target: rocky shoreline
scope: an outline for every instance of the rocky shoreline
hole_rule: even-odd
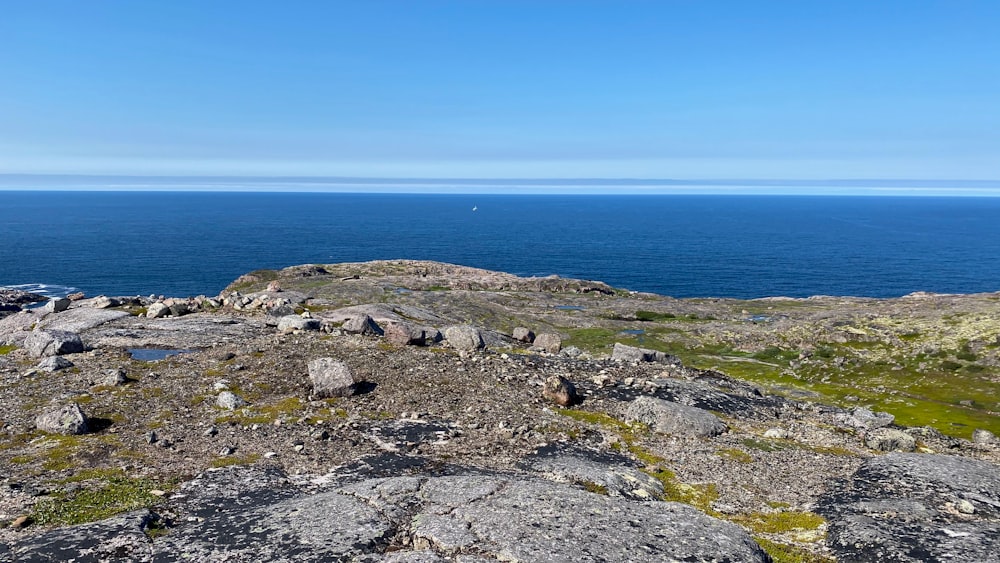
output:
[[[246,274],[217,296],[191,298],[76,296],[17,311],[33,297],[3,293],[6,315],[0,322],[0,561],[739,561],[1000,561],[1000,444],[996,437],[1000,382],[1000,295],[914,295],[892,300],[833,298],[750,300],[679,300],[617,289],[599,282],[556,278],[526,278],[441,263],[397,260],[352,264],[310,265]]]

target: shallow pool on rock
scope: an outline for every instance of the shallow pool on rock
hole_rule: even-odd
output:
[[[127,349],[132,359],[143,361],[152,362],[162,360],[172,356],[193,352],[196,350],[180,349],[164,349],[142,348]]]

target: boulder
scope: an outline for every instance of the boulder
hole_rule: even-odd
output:
[[[74,366],[72,362],[60,356],[50,356],[43,359],[35,368],[46,372],[53,372],[70,368]]]
[[[126,384],[128,380],[127,374],[125,370],[121,368],[111,369],[106,371],[102,384],[108,386],[118,386]]]
[[[654,350],[629,346],[615,342],[613,349],[611,359],[616,361],[627,362],[652,362],[674,364],[679,364],[680,360],[675,356]]]
[[[995,463],[953,456],[909,453],[889,453],[866,459],[851,477],[831,483],[830,489],[820,500],[818,512],[828,520],[827,544],[839,561],[884,561],[913,563],[931,561],[1000,562],[1000,468]]]
[[[50,300],[41,308],[48,313],[58,313],[67,310],[71,302],[68,298],[55,298]]]
[[[265,323],[269,326],[277,326],[282,318],[288,316],[295,316],[295,309],[289,304],[281,304],[267,309],[267,314],[265,318]]]
[[[236,394],[230,391],[222,391],[217,397],[216,403],[218,407],[229,410],[235,410],[241,408],[246,405],[246,402]]]
[[[190,313],[191,310],[188,304],[184,302],[174,302],[169,305],[170,314],[175,317],[179,317]]]
[[[309,378],[313,388],[312,395],[317,398],[329,398],[350,396],[356,392],[356,382],[349,366],[343,362],[333,358],[319,358],[308,362]]]
[[[630,421],[637,421],[649,425],[655,432],[705,438],[716,436],[725,432],[728,428],[719,418],[706,410],[669,401],[644,396],[636,399],[630,403],[626,411],[626,419]]]
[[[982,429],[975,429],[972,434],[972,442],[976,444],[987,445],[993,445],[1000,444],[1000,440],[998,440],[997,436],[988,430]]]
[[[394,321],[386,323],[383,329],[385,338],[390,342],[397,345],[413,345],[422,346],[433,340],[435,335],[428,335],[428,330],[410,323]]]
[[[165,304],[161,302],[155,302],[148,306],[146,314],[146,318],[159,318],[168,316],[170,313],[170,308]]]
[[[76,402],[63,407],[45,412],[36,417],[35,422],[36,428],[44,432],[55,433],[66,435],[77,435],[86,433],[88,430],[88,420]]]
[[[84,345],[78,334],[72,332],[59,330],[35,330],[24,340],[24,347],[32,356],[37,357],[75,353],[84,352]]]
[[[865,445],[872,449],[889,452],[889,451],[908,452],[914,451],[916,447],[916,441],[914,437],[900,430],[882,427],[884,428],[877,428],[867,433],[864,439]]]
[[[841,413],[835,416],[835,420],[839,423],[847,427],[865,430],[871,430],[888,426],[894,422],[894,415],[884,412],[873,412],[872,410],[862,407],[858,407],[853,409],[850,413]]]
[[[534,333],[530,329],[523,327],[517,327],[513,329],[512,335],[513,339],[525,343],[531,343],[534,341],[535,337]]]
[[[575,386],[568,380],[562,376],[554,375],[549,377],[545,380],[542,392],[543,398],[556,404],[565,407],[569,406],[577,402],[578,398],[576,392]]]
[[[315,331],[321,329],[321,323],[318,319],[306,318],[296,315],[290,315],[281,318],[276,326],[278,330],[285,333],[297,330],[310,331]]]
[[[534,338],[533,347],[548,353],[555,354],[559,353],[562,343],[562,339],[560,335],[555,333],[541,333]]]
[[[485,344],[481,330],[475,327],[468,325],[458,325],[447,327],[444,331],[445,338],[452,347],[458,350],[463,350],[470,351],[484,348]]]
[[[344,322],[341,329],[350,334],[358,334],[368,336],[381,336],[384,332],[382,328],[368,315],[362,315],[353,317]]]

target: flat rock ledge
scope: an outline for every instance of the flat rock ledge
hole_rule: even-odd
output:
[[[907,453],[892,453],[867,459],[858,471],[823,499],[820,511],[830,522],[827,543],[842,562],[869,561],[891,562],[954,561],[992,563],[1000,562],[1000,467],[987,462],[953,456]]]
[[[687,505],[660,501],[638,502],[602,495],[523,475],[464,474],[437,476],[425,475],[367,479],[309,494],[292,484],[279,470],[243,467],[205,473],[182,487],[176,497],[174,526],[152,540],[143,533],[158,516],[148,511],[139,511],[94,523],[49,532],[13,546],[10,555],[20,561],[88,560],[258,562],[383,561],[479,561],[484,560],[568,562],[591,561],[715,561],[764,562],[770,559],[740,527],[707,516]]]

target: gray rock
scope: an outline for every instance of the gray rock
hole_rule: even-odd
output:
[[[32,356],[37,357],[66,354],[84,352],[84,345],[78,334],[61,330],[35,330],[24,340],[24,347]]]
[[[382,336],[383,330],[369,315],[360,315],[362,316],[353,317],[344,322],[341,329],[350,334],[358,334],[368,336]]]
[[[155,302],[148,306],[146,314],[146,318],[160,318],[168,316],[170,313],[170,308],[162,302]]]
[[[444,337],[453,348],[460,350],[473,350],[482,349],[485,345],[482,333],[478,328],[468,325],[457,325],[448,327],[444,331]]]
[[[1000,440],[993,433],[988,430],[982,429],[975,429],[972,434],[972,442],[976,444],[987,445],[991,445],[1000,444]]]
[[[183,302],[174,302],[169,305],[170,314],[175,317],[179,317],[190,313],[191,312],[190,308],[188,304]]]
[[[558,445],[542,447],[526,458],[522,465],[527,469],[540,473],[547,478],[555,481],[581,485],[585,488],[592,490],[595,485],[602,488],[604,494],[641,500],[658,500],[663,497],[664,487],[661,481],[639,470],[633,461],[624,455],[608,452],[600,452]]]
[[[536,336],[533,342],[533,347],[540,349],[547,353],[556,354],[560,352],[562,341],[560,334],[550,333],[543,333]]]
[[[282,332],[291,332],[296,330],[311,331],[315,331],[321,329],[321,323],[318,319],[306,318],[296,315],[290,315],[281,318],[277,325],[277,329]]]
[[[724,433],[727,429],[726,425],[717,417],[706,410],[669,401],[644,396],[636,399],[630,403],[626,411],[627,420],[641,422],[647,424],[656,432],[681,435],[703,437],[711,437]]]
[[[106,370],[104,379],[102,383],[103,385],[112,386],[118,386],[123,385],[128,382],[127,372],[123,369],[120,368],[116,369]]]
[[[356,391],[356,383],[351,370],[345,363],[332,358],[319,358],[308,362],[309,378],[313,387],[312,395],[317,398],[324,398],[343,397],[353,395]]]
[[[916,441],[914,437],[900,430],[889,428],[876,428],[866,434],[864,441],[865,445],[872,449],[889,452],[889,451],[908,452],[914,451],[916,447]]]
[[[50,299],[42,308],[46,313],[58,313],[67,310],[71,302],[69,299],[63,298]]]
[[[1000,562],[1000,467],[989,462],[944,455],[901,453],[890,453],[866,459],[856,473],[848,479],[834,484],[820,502],[818,511],[829,521],[827,543],[840,561],[882,561],[915,563],[920,561]],[[973,505],[974,512],[970,514],[961,510],[962,499]]]
[[[47,411],[39,415],[35,420],[35,425],[37,429],[45,432],[72,435],[85,434],[88,430],[88,422],[87,418],[77,404],[74,403],[64,406],[58,409]]]
[[[894,415],[884,412],[875,412],[863,407],[858,407],[852,410],[850,414],[842,413],[835,416],[835,420],[839,423],[848,427],[859,429],[870,430],[885,427],[891,425],[894,421]]]
[[[269,326],[277,326],[281,318],[295,315],[295,309],[289,304],[282,304],[268,309],[265,323]]]
[[[105,309],[122,305],[122,301],[116,297],[98,296],[89,301],[86,305],[92,308],[99,309]]]
[[[517,327],[513,329],[512,335],[513,339],[521,342],[528,343],[532,343],[535,337],[534,332],[524,327]]]
[[[51,315],[38,322],[38,328],[53,330],[59,330],[80,333],[112,321],[131,316],[127,311],[95,309],[84,307],[78,307],[63,312],[57,315]]]
[[[35,368],[47,372],[53,372],[73,367],[74,365],[71,361],[59,356],[51,356],[43,359]]]
[[[629,362],[651,362],[673,364],[679,364],[680,362],[676,356],[670,355],[659,351],[629,346],[615,342],[613,349],[611,359],[616,361]]]
[[[145,532],[156,517],[146,509],[120,515],[98,522],[50,531],[27,539],[13,546],[14,561],[65,562],[75,561],[104,562],[130,562],[151,561],[154,546]],[[0,561],[4,561],[2,549],[0,551]]]
[[[235,410],[246,405],[245,401],[234,393],[230,391],[222,391],[217,397],[216,405],[221,408],[229,410]]]

